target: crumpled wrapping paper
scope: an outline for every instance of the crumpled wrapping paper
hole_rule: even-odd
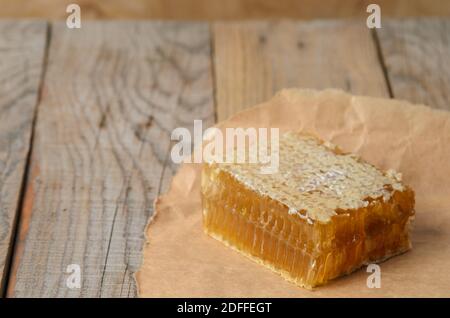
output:
[[[370,274],[365,267],[355,273],[333,280],[328,284],[310,291],[291,284],[275,273],[239,254],[203,233],[200,190],[200,164],[184,164],[173,179],[170,190],[155,201],[156,216],[147,229],[148,242],[144,250],[144,261],[137,278],[141,297],[382,297],[404,297],[408,296],[427,297],[450,297],[450,112],[435,110],[422,105],[415,105],[402,101],[350,95],[338,90],[315,91],[290,89],[282,91],[269,101],[239,113],[217,127],[279,127],[281,131],[304,129],[338,145],[346,151],[356,152],[369,162],[383,169],[393,168],[402,173],[405,182],[413,187],[416,193],[416,215],[415,226],[412,236],[413,250],[381,263],[381,288],[367,288],[367,280]]]

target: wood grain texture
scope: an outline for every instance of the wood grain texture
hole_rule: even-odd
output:
[[[20,196],[27,158],[29,153],[32,128],[38,97],[41,75],[43,67],[46,38],[46,22],[26,22],[0,21],[0,28],[0,294],[3,294],[9,263],[9,259],[12,248],[19,205]]]
[[[125,22],[85,23],[80,30],[68,30],[62,22],[52,26],[52,35],[42,100],[40,105],[22,219],[8,296],[67,297],[136,297],[136,288],[133,275],[140,264],[144,239],[144,227],[153,213],[153,201],[160,192],[165,190],[176,167],[171,162],[169,155],[171,146],[170,135],[175,126],[191,127],[194,119],[203,119],[206,126],[213,123],[214,114],[211,72],[209,27],[205,24],[191,23]],[[69,274],[65,273],[69,264],[78,264],[81,269],[81,289],[69,289],[66,284]]]
[[[220,121],[240,110],[268,99],[278,90],[288,87],[297,87],[321,89],[326,88],[340,88],[353,93],[377,96],[388,96],[388,90],[372,36],[364,21],[325,21],[303,22],[284,21],[275,22],[216,23],[213,28],[214,36],[214,60],[218,117]]]
[[[435,108],[450,110],[450,19],[410,19],[406,20],[389,20],[384,22],[383,28],[377,31],[381,49],[394,96],[397,98],[406,99],[416,103],[422,103]]]
[[[74,2],[80,5],[83,18],[92,19],[115,19],[119,18],[132,19],[161,19],[206,20],[219,19],[223,20],[275,18],[295,18],[306,19],[331,18],[367,17],[366,9],[368,4],[375,2],[381,6],[383,17],[426,16],[450,16],[450,2],[446,0],[341,0],[215,0],[79,0],[0,0],[0,17],[37,17],[53,19],[64,19],[68,16],[65,10],[67,5]]]

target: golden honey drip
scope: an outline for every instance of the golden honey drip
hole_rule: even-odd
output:
[[[258,262],[281,274],[285,278],[303,287],[312,288],[338,276],[349,273],[365,264],[380,261],[410,249],[409,233],[410,221],[414,213],[414,192],[406,186],[399,190],[394,190],[391,185],[384,185],[382,189],[389,192],[389,197],[366,197],[363,201],[367,203],[356,209],[336,209],[331,217],[326,220],[308,217],[308,211],[301,213],[289,213],[290,207],[274,198],[268,193],[263,193],[241,182],[245,175],[238,179],[227,166],[215,164],[205,164],[202,175],[202,189],[204,224],[205,232]],[[283,160],[283,150],[279,153]]]

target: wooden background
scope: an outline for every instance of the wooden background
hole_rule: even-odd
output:
[[[192,127],[193,119],[203,119],[206,126],[269,98],[278,90],[285,87],[338,88],[357,94],[400,98],[450,111],[450,18],[382,18],[383,29],[369,31],[363,18],[339,20],[272,20],[219,22],[83,21],[81,30],[68,29],[62,21],[13,20],[18,17],[65,18],[65,0],[0,1],[0,16],[10,18],[0,23],[0,294],[11,297],[136,297],[137,290],[133,275],[141,261],[145,225],[153,213],[153,200],[167,188],[176,168],[169,159],[171,145],[170,134],[175,127]],[[108,1],[80,1],[83,18],[119,18],[234,19],[277,17],[317,18],[364,16],[366,1],[205,1],[132,1],[112,0]],[[417,1],[380,1],[382,12],[392,16],[449,15],[450,1]],[[78,264],[81,270],[81,288],[69,289],[66,283],[69,275],[66,271],[69,264]]]
[[[375,2],[381,6],[383,15],[387,17],[446,16],[450,16],[450,1],[446,0],[308,0],[76,0],[0,0],[0,17],[15,18],[34,17],[50,19],[62,19],[67,16],[65,9],[69,3],[76,3],[80,5],[83,18],[96,19],[155,19],[200,20],[229,20],[283,18],[309,19],[334,18],[365,17],[367,5]]]

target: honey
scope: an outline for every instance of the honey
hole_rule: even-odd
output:
[[[365,264],[377,262],[406,251],[411,248],[409,237],[411,224],[414,214],[414,191],[401,183],[401,176],[393,171],[383,172],[352,154],[345,154],[338,148],[311,135],[291,132],[281,136],[279,145],[280,165],[277,173],[261,174],[258,164],[204,164],[202,175],[203,220],[206,233],[278,273],[288,280],[306,288],[313,288],[339,276],[350,273]]]

